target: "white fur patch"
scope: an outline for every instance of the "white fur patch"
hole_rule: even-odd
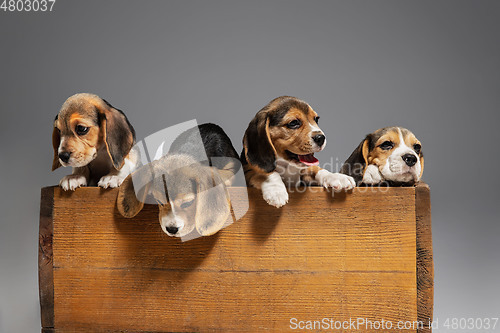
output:
[[[124,164],[120,170],[113,169],[109,174],[102,177],[99,181],[97,185],[103,188],[114,188],[119,187],[127,176],[136,169],[138,158],[136,150],[131,150],[128,157],[124,159]]]
[[[338,191],[347,190],[353,189],[356,185],[354,179],[351,177],[343,174],[337,173],[332,173],[324,169],[322,169],[317,173],[315,178],[319,185],[326,187],[330,187],[334,189],[334,191]]]
[[[323,134],[323,131],[317,126],[310,123],[311,132],[320,132],[320,134]]]
[[[363,177],[362,182],[368,185],[372,185],[379,184],[383,179],[383,177],[378,168],[376,165],[368,165],[366,169]]]
[[[310,123],[311,132],[310,134],[312,138],[312,133],[317,132],[319,132],[316,134],[320,134],[324,135],[324,132],[317,126]],[[325,136],[325,138],[324,143],[320,146],[318,150],[315,151],[321,151],[325,148],[327,141]],[[312,139],[312,143],[317,146],[317,144]]]
[[[99,180],[98,185],[98,186],[106,189],[107,188],[114,188],[119,187],[126,177],[122,177],[118,175],[113,175],[109,174],[109,175],[104,176]]]
[[[164,233],[168,234],[170,236],[178,237],[182,237],[186,235],[193,230],[184,230],[184,226],[188,224],[174,212],[174,207],[172,204],[172,208],[167,214],[160,217],[160,224],[162,229]],[[176,234],[172,234],[167,231],[166,227],[174,227],[178,228],[178,230]]]
[[[387,160],[380,172],[385,179],[392,181],[403,182],[418,181],[420,178],[421,169],[420,158],[411,147],[408,147],[405,142],[402,134],[401,129],[398,128],[399,136],[400,143],[393,151]],[[408,166],[402,158],[406,154],[410,154],[414,155],[418,159],[415,165],[411,167]]]
[[[72,175],[67,175],[62,178],[59,184],[63,189],[63,190],[67,191],[69,190],[73,191],[77,188],[88,185],[87,184],[87,179],[85,175],[79,174],[70,174]]]
[[[280,174],[276,172],[272,172],[267,178],[261,185],[261,188],[264,200],[270,205],[279,208],[283,206],[288,202],[289,196],[286,188],[281,178]]]

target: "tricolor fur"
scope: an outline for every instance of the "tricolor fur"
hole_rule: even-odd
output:
[[[288,96],[282,96],[273,100],[258,112],[248,126],[243,139],[243,150],[241,157],[245,170],[245,176],[248,185],[261,189],[265,200],[272,206],[280,207],[286,204],[288,200],[288,193],[286,188],[300,184],[319,185],[327,187],[332,187],[337,191],[353,188],[355,184],[351,177],[321,169],[318,160],[314,157],[314,153],[322,151],[326,144],[325,135],[318,125],[319,116],[307,103],[297,98]]]
[[[132,149],[135,142],[135,131],[123,112],[115,108],[106,101],[93,94],[80,93],[72,96],[66,100],[55,119],[52,139],[54,152],[52,171],[62,166],[68,166],[73,167],[73,174],[61,178],[60,185],[64,190],[74,190],[80,186],[97,185],[104,188],[113,187],[118,187],[128,174],[135,169],[138,159],[138,153]]]
[[[347,160],[342,167],[341,172],[354,177],[357,183],[367,185],[374,185],[384,183],[395,186],[410,186],[420,181],[423,173],[424,165],[424,160],[421,143],[412,132],[407,129],[399,127],[386,127],[367,135]]]
[[[120,213],[125,217],[131,218],[138,214],[142,209],[148,195],[152,195],[159,206],[159,220],[162,231],[170,236],[183,237],[195,232],[200,236],[206,236],[214,234],[224,226],[225,222],[231,219],[229,197],[226,186],[231,184],[240,166],[238,155],[226,133],[218,126],[214,124],[203,124],[195,128],[186,131],[177,137],[172,144],[167,155],[142,167],[127,177],[120,188],[117,200],[117,206]],[[199,150],[203,150],[209,160],[204,162],[197,160],[201,155]],[[203,146],[199,146],[198,136],[201,136]]]

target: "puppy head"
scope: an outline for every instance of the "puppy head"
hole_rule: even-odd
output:
[[[323,150],[326,144],[326,139],[323,132],[318,126],[319,116],[307,103],[294,97],[284,96],[275,99],[258,112],[247,128],[243,139],[244,153],[247,161],[253,166],[267,173],[274,171],[276,167],[276,159],[280,158],[300,167],[305,167],[318,164],[318,160],[314,157],[314,153]]]
[[[159,205],[159,220],[162,230],[170,236],[183,237],[195,231],[202,236],[211,235],[219,231],[230,216],[230,208],[228,200],[228,194],[224,183],[217,170],[213,168],[199,163],[189,156],[180,154],[167,156],[146,166],[141,168],[125,179],[120,189],[117,202],[120,213],[126,217],[133,217],[143,208],[145,197],[145,192],[149,192]],[[151,174],[151,179],[142,191],[135,192],[132,180],[139,183],[144,183],[144,177],[140,173]],[[152,166],[152,173],[144,168]]]
[[[421,143],[412,132],[404,128],[398,127],[386,127],[367,135],[343,166],[342,171],[344,173],[350,174],[359,180],[361,180],[367,165],[376,165],[385,180],[391,181],[396,183],[413,184],[419,181],[422,175],[424,166],[424,160]]]
[[[96,158],[99,149],[106,149],[115,168],[120,169],[124,163],[124,159],[134,144],[135,138],[135,132],[124,114],[96,95],[82,93],[74,95],[66,100],[54,121],[53,140],[54,155],[52,171],[61,166],[83,167]]]

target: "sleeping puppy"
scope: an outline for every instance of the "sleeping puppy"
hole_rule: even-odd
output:
[[[181,134],[172,144],[167,155],[140,168],[126,178],[119,190],[117,201],[117,207],[122,216],[129,218],[136,216],[142,209],[147,199],[148,194],[153,196],[159,207],[159,220],[162,230],[170,236],[181,237],[195,234],[203,236],[212,235],[221,229],[225,223],[231,219],[229,197],[227,190],[240,166],[238,155],[226,134],[219,126],[212,124],[204,124]],[[201,153],[210,159],[201,161],[195,157],[200,157],[200,149],[205,150]],[[198,139],[201,134],[202,146]]]
[[[138,153],[132,149],[135,141],[135,131],[124,114],[119,110],[111,106],[108,102],[93,94],[80,93],[72,96],[66,100],[55,119],[52,139],[54,152],[52,171],[62,166],[73,166],[73,173],[62,178],[59,185],[65,190],[74,190],[80,186],[97,185],[104,188],[112,187],[118,187],[128,174],[135,169],[138,158]]]
[[[320,185],[326,187],[331,187],[336,191],[352,189],[355,185],[353,178],[339,173],[332,173],[319,167],[319,163],[313,154],[324,149],[326,142],[325,134],[318,126],[319,116],[307,103],[297,98],[288,96],[282,96],[273,100],[258,112],[248,126],[243,139],[243,150],[241,156],[241,160],[244,166],[246,180],[248,185],[261,189],[265,201],[269,204],[279,208],[287,203],[289,198],[285,182],[289,187],[301,184]]]
[[[411,186],[418,182],[421,178],[424,166],[424,160],[421,143],[412,132],[404,128],[398,127],[386,127],[367,135],[357,148],[345,162],[340,171],[355,178],[357,183],[367,185],[376,185],[384,182],[389,185],[394,186]]]

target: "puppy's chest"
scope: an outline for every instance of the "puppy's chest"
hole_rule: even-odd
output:
[[[280,175],[282,179],[286,185],[296,185],[301,182],[302,178],[301,176],[304,172],[306,168],[302,168],[290,163],[283,159],[278,159],[276,165],[276,170]]]
[[[109,174],[114,168],[107,152],[103,149],[99,150],[95,159],[91,161],[88,165],[90,172],[90,182],[97,184],[101,177]]]

